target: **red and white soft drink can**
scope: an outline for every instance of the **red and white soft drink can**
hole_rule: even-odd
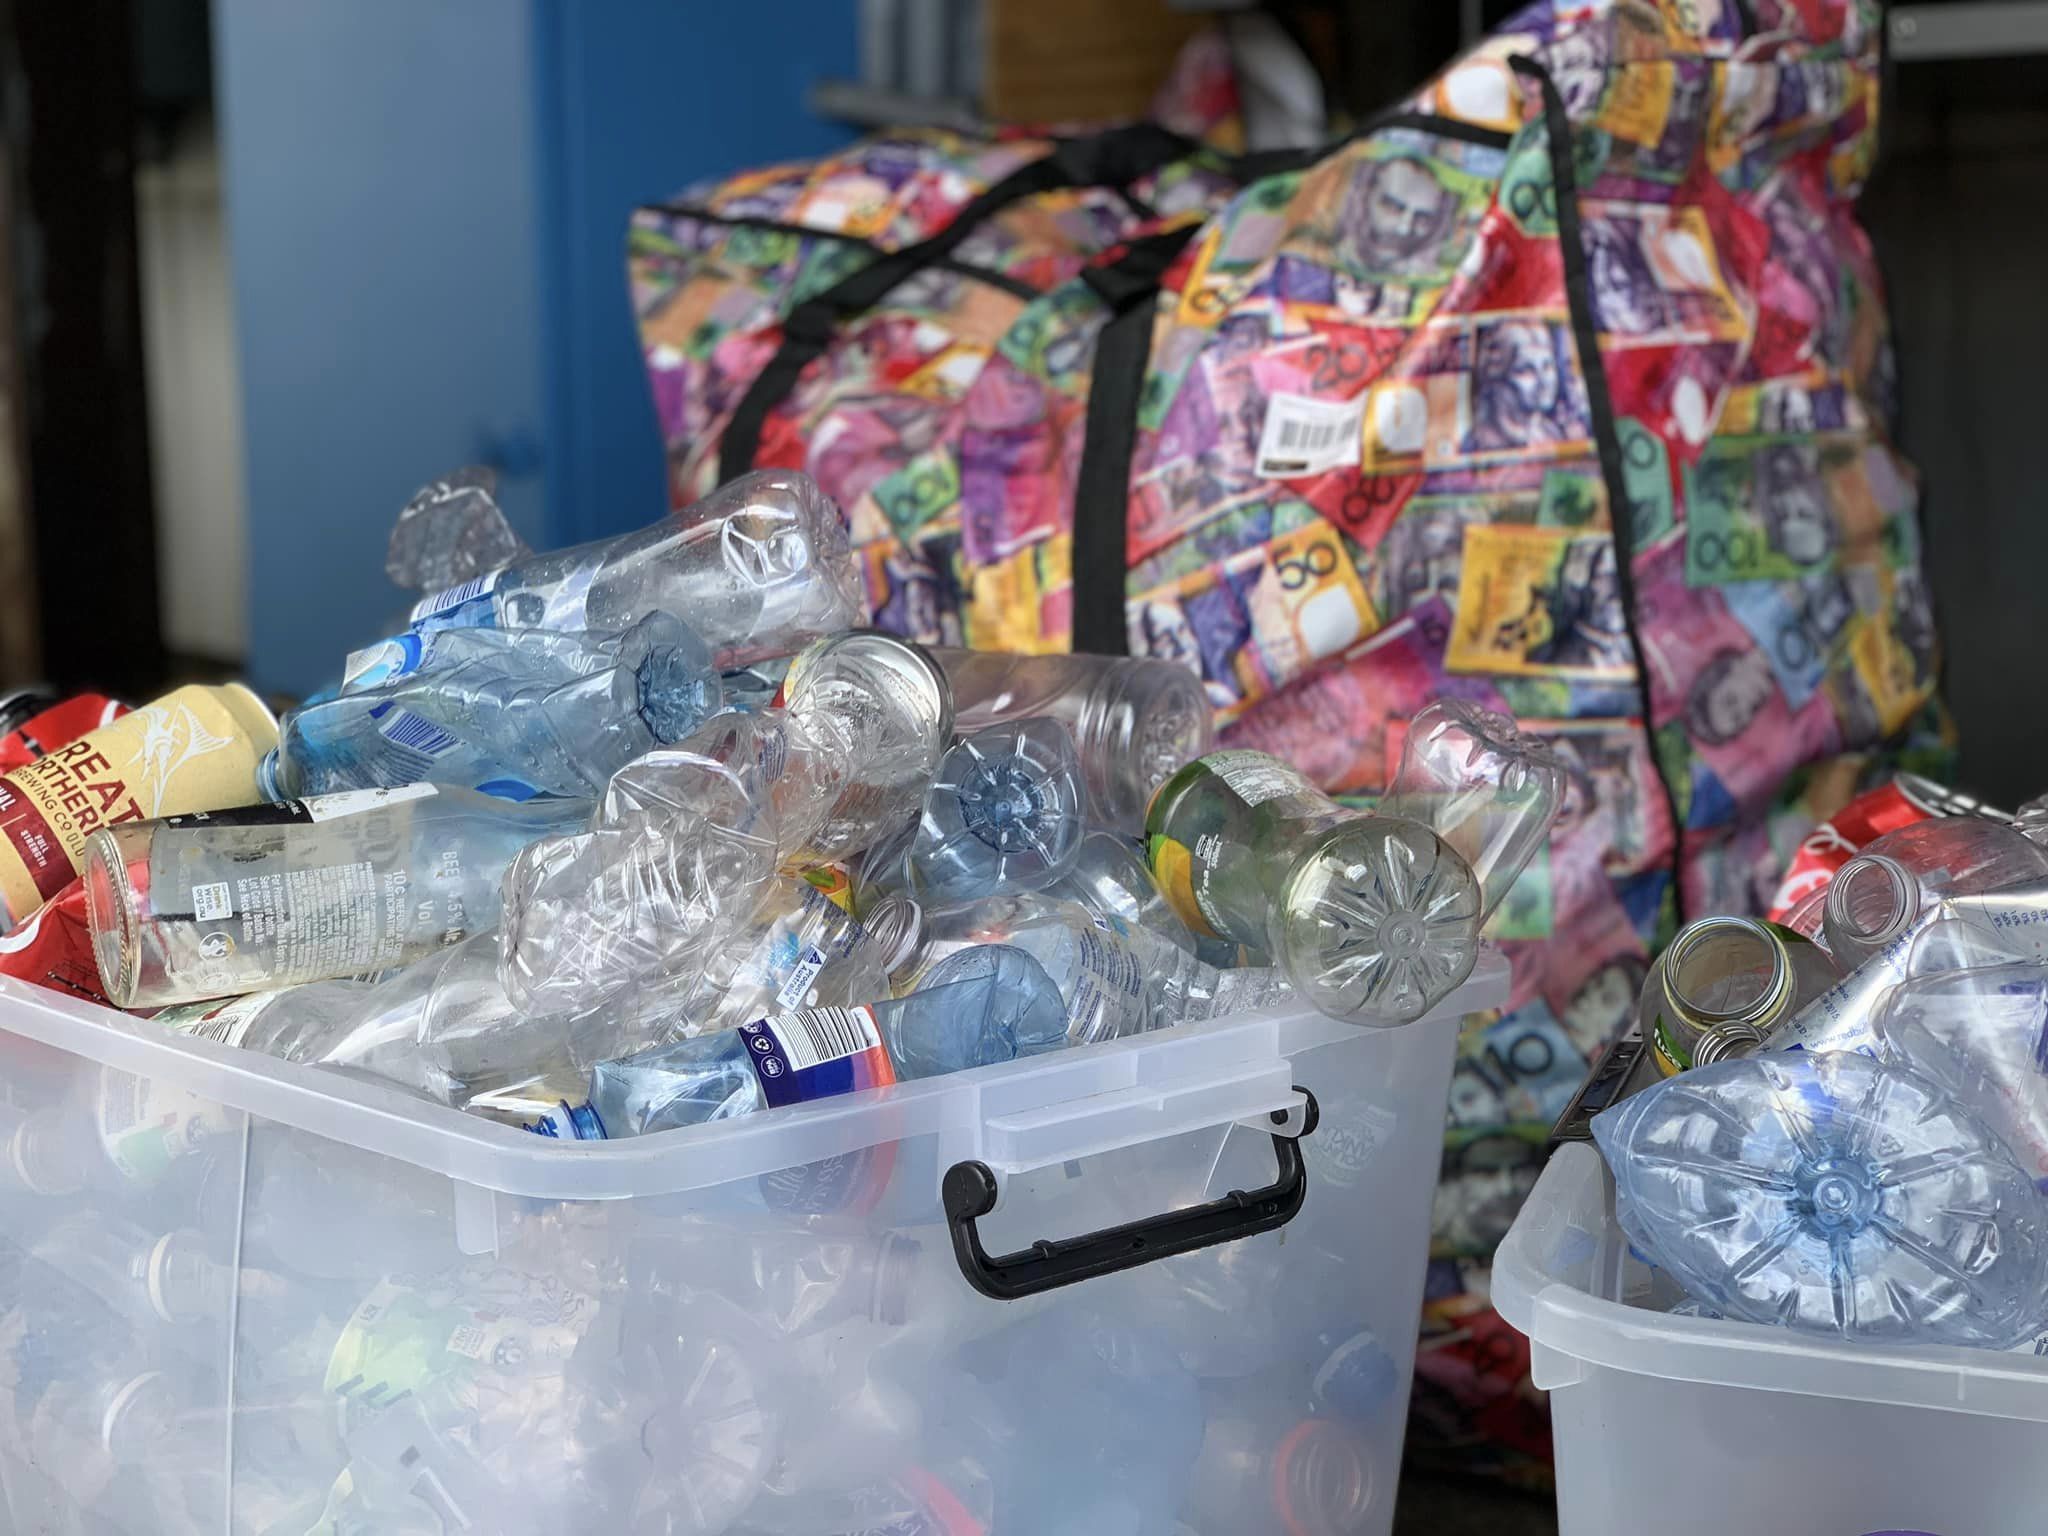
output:
[[[1817,916],[1819,903],[1837,871],[1871,842],[1895,829],[1924,820],[1953,815],[1978,815],[2009,821],[2013,818],[1959,791],[1952,790],[1915,775],[1905,774],[1858,796],[1818,827],[1802,842],[1777,889],[1767,917],[1805,931],[1796,917],[1803,910]]]

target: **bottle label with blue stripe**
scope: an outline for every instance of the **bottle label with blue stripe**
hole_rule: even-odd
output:
[[[497,624],[496,586],[507,572],[502,569],[425,596],[410,610],[409,621],[415,629],[426,631],[441,628],[496,628]]]
[[[736,1031],[748,1047],[750,1061],[767,1103],[774,1107],[840,1095],[896,1082],[895,1070],[882,1044],[873,1009],[863,1006],[840,1008],[812,1008],[791,1010],[749,1023]]]

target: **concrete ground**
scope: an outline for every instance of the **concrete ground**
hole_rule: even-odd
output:
[[[1410,1471],[1404,1475],[1396,1507],[1392,1536],[1556,1536],[1558,1527],[1550,1498],[1507,1489],[1483,1480],[1432,1477]]]

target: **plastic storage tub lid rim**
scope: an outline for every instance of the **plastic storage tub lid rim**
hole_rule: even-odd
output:
[[[1576,1385],[1598,1368],[1681,1383],[1730,1387],[2048,1423],[2048,1362],[2029,1355],[1951,1346],[1892,1347],[1848,1342],[1732,1320],[1673,1316],[1614,1300],[1628,1246],[1612,1216],[1612,1185],[1603,1160],[1593,1146],[1574,1142],[1556,1151],[1495,1256],[1490,1297],[1502,1317],[1531,1340],[1531,1382],[1546,1392]]]
[[[1505,1003],[1507,962],[1490,948],[1468,981],[1425,1019],[1396,1031],[1370,1030],[1329,1020],[1305,1005],[1215,1020],[699,1126],[608,1142],[566,1143],[419,1099],[395,1087],[166,1032],[151,1033],[147,1021],[10,978],[0,978],[0,1030],[114,1070],[150,1078],[251,1116],[362,1148],[480,1188],[540,1199],[621,1199],[702,1189],[919,1136],[939,1136],[950,1156],[978,1157],[1002,1171],[1039,1167],[1298,1104],[1285,1070],[1290,1055],[1341,1041],[1400,1038],[1414,1031],[1450,1029],[1464,1013]]]

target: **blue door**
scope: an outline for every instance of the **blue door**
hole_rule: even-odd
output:
[[[690,0],[216,0],[217,82],[246,438],[250,675],[261,687],[301,693],[335,677],[344,653],[390,624],[406,604],[382,573],[388,526],[408,493],[441,470],[480,460],[499,468],[504,505],[525,538],[542,547],[624,529],[656,518],[666,506],[660,445],[641,372],[623,270],[629,211],[704,176],[825,150],[846,134],[806,113],[802,94],[815,77],[853,71],[856,7],[841,0],[780,0],[772,6],[734,7]]]

